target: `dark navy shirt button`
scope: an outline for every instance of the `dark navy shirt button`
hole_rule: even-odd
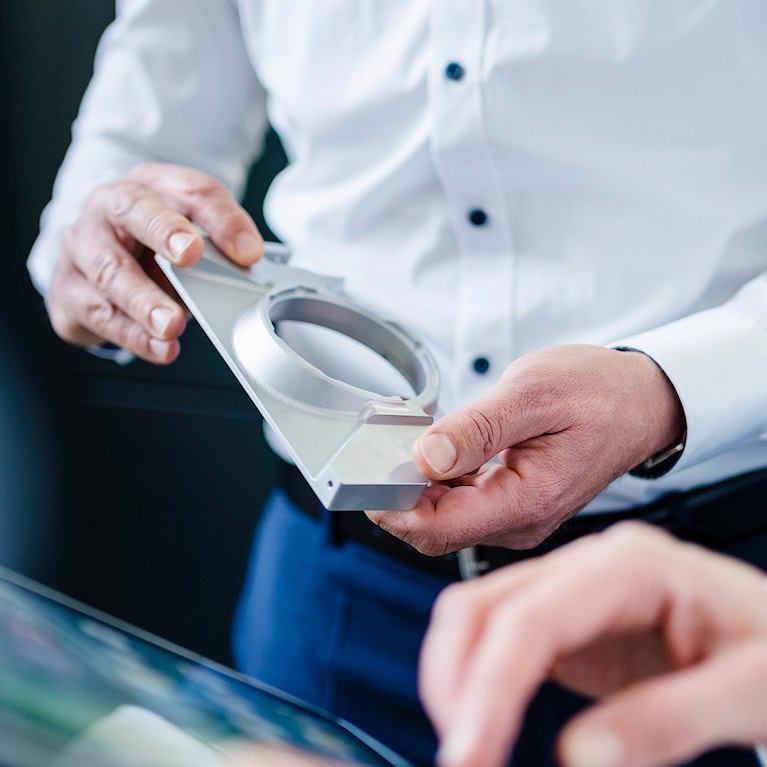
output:
[[[490,367],[490,361],[485,357],[478,357],[473,361],[472,366],[475,372],[479,374],[483,374],[487,373]]]
[[[456,81],[461,80],[465,72],[465,71],[462,65],[457,62],[450,62],[445,69],[445,76],[450,79]]]
[[[471,223],[475,226],[483,226],[487,222],[488,218],[486,212],[480,209],[475,209],[469,212],[468,218]]]

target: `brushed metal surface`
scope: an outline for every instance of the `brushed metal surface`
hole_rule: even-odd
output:
[[[323,505],[330,510],[413,509],[428,482],[411,461],[411,445],[432,421],[437,405],[439,374],[434,359],[426,347],[404,329],[353,303],[344,293],[342,279],[288,266],[289,252],[281,245],[267,244],[264,258],[249,270],[233,265],[207,239],[204,256],[195,266],[177,268],[159,254],[156,258],[162,269],[271,428],[276,432]],[[279,322],[296,322],[319,326],[351,338],[388,362],[410,386],[414,396],[384,395],[332,377],[297,353],[279,334]]]

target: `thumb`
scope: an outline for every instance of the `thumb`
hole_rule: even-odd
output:
[[[508,398],[503,400],[493,392],[480,398],[440,419],[420,436],[413,446],[413,460],[421,472],[433,479],[451,479],[476,470],[504,449],[534,434],[518,435],[518,417],[508,403]]]
[[[686,762],[711,749],[730,744],[748,745],[757,741],[765,728],[763,705],[767,700],[764,692],[753,694],[755,686],[752,661],[757,661],[765,649],[763,645],[748,653],[735,654],[632,686],[583,712],[566,725],[560,736],[558,747],[561,763],[567,767],[659,767]]]

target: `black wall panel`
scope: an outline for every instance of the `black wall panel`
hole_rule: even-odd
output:
[[[10,394],[0,385],[0,536],[0,563],[26,572],[75,597],[218,660],[229,662],[229,623],[258,514],[271,485],[276,460],[263,441],[259,414],[198,327],[192,323],[183,337],[181,360],[166,369],[136,362],[123,368],[63,344],[50,330],[42,301],[29,283],[24,262],[37,232],[39,214],[50,196],[53,179],[69,140],[71,124],[92,70],[93,53],[102,30],[114,16],[114,4],[105,0],[15,0],[0,5],[0,56],[2,79],[2,260],[0,264],[0,380]],[[253,172],[245,203],[261,225],[260,202],[269,180],[285,161],[278,141],[271,135],[266,155]]]

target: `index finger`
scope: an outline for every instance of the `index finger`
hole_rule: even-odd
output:
[[[113,200],[110,215],[111,220],[137,241],[162,254],[178,265],[185,266],[197,260],[202,254],[202,239],[196,226],[202,228],[223,253],[236,263],[245,266],[253,264],[263,253],[263,241],[252,219],[226,187],[214,178],[198,170],[159,163],[146,163],[136,167],[116,189],[118,196]]]
[[[499,601],[507,599],[524,588],[546,564],[542,559],[530,559],[504,568],[485,577],[450,585],[441,592],[432,610],[429,626],[421,648],[419,667],[419,691],[428,713],[438,732],[446,732],[455,715],[456,695],[460,695],[472,654],[481,641],[490,612]]]
[[[461,667],[450,670],[455,680],[450,701],[452,712],[444,730],[446,735],[440,754],[440,764],[454,766],[482,765],[503,765],[521,724],[527,706],[538,687],[548,678],[557,661],[609,632],[629,632],[663,624],[670,588],[657,561],[665,545],[652,536],[626,546],[609,533],[575,543],[543,558],[530,567],[512,566],[511,571],[519,567],[524,588],[509,588],[503,572],[484,577],[473,590],[487,589],[480,631],[456,659]],[[424,652],[437,653],[441,642],[450,643],[444,634],[452,630],[446,620],[429,628]],[[647,569],[647,552],[654,554],[655,567]],[[635,525],[634,535],[641,539],[643,535]],[[463,616],[453,614],[453,621],[462,622]]]

